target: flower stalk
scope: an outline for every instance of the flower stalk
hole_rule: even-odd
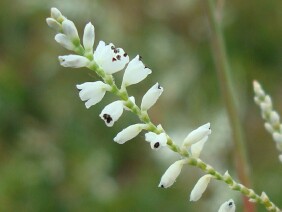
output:
[[[120,48],[115,48],[113,44],[106,44],[100,40],[93,57],[88,56],[95,41],[88,35],[93,35],[94,28],[89,23],[86,30],[87,34],[84,38],[83,44],[87,46],[88,51],[85,51],[81,44],[75,44],[83,49],[80,51],[73,50],[81,57],[85,57],[90,62],[84,65],[101,77],[102,81],[92,82],[87,82],[77,86],[80,91],[79,95],[82,101],[86,101],[86,107],[88,108],[99,102],[104,96],[106,92],[110,92],[116,95],[119,99],[113,104],[118,104],[121,108],[117,111],[114,110],[113,105],[109,105],[101,112],[101,117],[111,127],[119,117],[123,109],[130,111],[140,118],[140,123],[129,126],[120,132],[114,139],[117,143],[122,144],[138,135],[143,130],[148,131],[146,140],[151,143],[151,147],[158,149],[159,145],[167,147],[181,156],[181,159],[170,166],[163,176],[161,180],[160,186],[165,188],[172,185],[180,173],[183,165],[187,164],[197,167],[207,174],[208,178],[216,179],[225,183],[233,190],[239,191],[253,202],[262,204],[270,211],[280,211],[278,207],[270,200],[264,192],[261,196],[257,194],[252,190],[243,185],[236,182],[227,172],[223,175],[216,171],[213,167],[199,159],[200,154],[209,134],[211,133],[210,126],[210,122],[193,131],[186,137],[181,147],[174,142],[160,125],[156,126],[150,119],[147,110],[153,106],[163,91],[163,89],[158,83],[148,90],[144,96],[140,107],[135,104],[134,97],[129,97],[126,86],[133,84],[140,80],[145,78],[151,72],[144,66],[139,64],[140,62],[136,61],[133,63],[138,64],[138,70],[130,69],[138,72],[139,79],[128,75],[126,78],[126,83],[119,89],[115,82],[112,74],[123,69],[129,61],[127,54]],[[53,8],[53,16],[47,19],[48,25],[56,30],[62,25],[66,19],[61,13]],[[77,41],[80,38],[76,38],[76,29],[72,22],[68,22],[70,25],[67,33]],[[201,188],[200,193],[204,192],[208,182],[196,187]],[[76,67],[78,64],[71,64],[70,67]],[[66,56],[66,61],[73,59]],[[81,64],[83,62],[77,61]],[[140,72],[145,71],[145,73]]]

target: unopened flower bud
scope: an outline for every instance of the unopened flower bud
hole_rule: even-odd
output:
[[[93,47],[95,39],[95,31],[94,27],[91,23],[90,21],[85,27],[84,29],[83,40],[83,45],[85,49],[85,51],[93,54]]]
[[[72,21],[68,20],[64,20],[62,23],[63,31],[65,35],[66,33],[66,35],[71,41],[79,39],[78,32],[75,25]]]
[[[176,179],[179,175],[181,171],[183,166],[185,163],[185,159],[181,160],[179,160],[172,164],[166,171],[162,177],[160,183],[159,182],[159,187],[166,188],[170,187],[176,180]]]
[[[64,56],[59,56],[59,61],[62,66],[67,67],[77,68],[86,67],[90,64],[90,60],[83,56],[77,55],[66,55]]]
[[[65,34],[59,33],[55,35],[55,38],[56,42],[57,42],[62,46],[67,49],[73,51],[75,48],[74,44],[73,44]]]
[[[157,83],[149,89],[145,94],[142,99],[141,106],[141,110],[146,111],[152,107],[156,102],[162,93],[163,92],[163,88],[158,84],[160,83]]]
[[[199,127],[195,130],[194,130],[190,133],[187,136],[184,140],[182,145],[184,148],[188,148],[189,147],[193,144],[201,140],[207,136],[211,134],[210,123],[208,123]]]
[[[138,135],[142,130],[146,129],[147,125],[148,124],[134,124],[122,130],[122,131],[118,133],[114,139],[114,141],[120,144],[123,144],[127,141],[132,139]]]
[[[208,174],[203,176],[198,180],[198,181],[191,192],[190,197],[190,201],[197,201],[199,200],[206,189],[209,183],[211,178],[212,178],[212,175]]]

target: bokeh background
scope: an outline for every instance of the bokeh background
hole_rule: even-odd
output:
[[[51,7],[58,7],[64,15],[75,22],[81,34],[86,23],[90,21],[96,26],[96,45],[99,39],[123,47],[132,58],[137,54],[142,55],[144,63],[154,71],[143,83],[129,87],[129,92],[136,97],[138,104],[147,89],[157,81],[166,89],[158,103],[148,112],[155,124],[161,123],[168,133],[179,143],[193,129],[206,122],[211,122],[213,131],[201,157],[223,173],[227,170],[236,177],[233,162],[232,141],[224,107],[218,84],[209,43],[209,30],[204,1],[190,0],[130,0],[40,0],[0,0],[0,211],[174,211],[216,211],[221,203],[231,198],[235,200],[240,212],[241,202],[240,195],[228,189],[224,184],[213,181],[200,201],[193,203],[188,201],[190,192],[197,180],[204,173],[192,167],[185,167],[177,181],[169,190],[157,188],[160,178],[169,165],[180,157],[164,150],[152,151],[144,139],[144,134],[123,145],[118,145],[111,140],[123,128],[139,121],[131,114],[127,113],[110,129],[106,127],[98,115],[105,105],[116,98],[108,94],[102,102],[88,110],[80,100],[75,85],[87,81],[97,80],[95,74],[85,69],[73,69],[60,67],[56,56],[70,53],[54,41],[54,32],[46,26],[45,18],[49,16]],[[275,109],[282,114],[282,12],[282,1],[276,0],[254,1],[234,0],[223,2],[223,21],[226,44],[232,70],[232,76],[238,93],[237,100],[241,112],[251,167],[253,188],[259,192],[264,191],[282,208],[282,196],[281,187],[282,165],[277,160],[278,155],[271,137],[264,129],[259,110],[253,101],[252,80],[258,79],[273,98]],[[117,73],[116,80],[119,84],[123,73]],[[257,211],[266,211],[260,205]]]

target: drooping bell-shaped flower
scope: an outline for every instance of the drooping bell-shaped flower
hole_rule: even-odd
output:
[[[71,21],[67,19],[62,22],[62,26],[64,34],[72,41],[76,40],[78,39],[79,41],[79,37],[77,29],[74,23]]]
[[[152,72],[148,67],[147,69],[141,60],[141,58],[138,54],[136,57],[129,62],[127,67],[126,68],[123,76],[122,87],[125,87],[130,85],[139,83],[140,82],[146,78]]]
[[[182,168],[186,161],[187,160],[183,159],[175,162],[169,167],[163,175],[160,182],[158,187],[167,188],[171,186],[176,180],[176,179],[179,175],[182,169]]]
[[[85,105],[87,109],[101,101],[104,96],[106,92],[111,90],[111,87],[108,85],[100,81],[95,81],[97,82],[86,82],[82,84],[78,85],[75,86],[80,90],[79,95],[82,101],[86,101],[85,104]]]
[[[184,140],[182,146],[184,148],[189,148],[192,144],[196,143],[201,140],[207,136],[211,134],[210,123],[208,123],[206,124],[201,126],[195,130],[194,130],[188,134],[186,138]]]
[[[205,143],[206,143],[206,142],[208,138],[208,136],[205,136],[205,137],[196,143],[195,142],[192,146],[191,144],[190,152],[191,150],[191,156],[197,158],[199,158],[200,155]]]
[[[123,112],[123,101],[119,100],[111,103],[104,108],[99,116],[105,121],[105,123],[108,127],[112,127],[115,122],[119,119]]]
[[[130,125],[130,126],[122,130],[122,131],[118,133],[114,139],[114,141],[120,144],[124,144],[127,141],[132,139],[138,135],[141,131],[147,128],[147,124],[133,124],[135,125]]]
[[[146,111],[152,107],[156,102],[162,93],[163,92],[163,88],[158,84],[160,83],[157,83],[149,89],[145,94],[142,99],[141,106],[141,110]]]
[[[155,150],[157,150],[164,146],[166,146],[167,142],[167,138],[165,133],[163,133],[157,134],[153,132],[149,132],[145,134],[145,140],[149,142],[150,142],[151,148]]]
[[[67,67],[77,68],[86,67],[90,64],[90,60],[87,58],[83,56],[77,55],[72,55],[73,54],[69,55],[61,56],[58,57],[59,61],[62,66]]]
[[[203,176],[198,180],[198,181],[191,192],[190,197],[190,201],[195,201],[199,200],[206,189],[209,183],[211,178],[212,178],[212,175],[208,174]]]
[[[235,212],[236,208],[234,201],[231,199],[227,201],[222,204],[219,209],[218,212]]]
[[[83,40],[83,44],[85,51],[89,53],[93,53],[93,47],[95,39],[95,29],[91,22],[87,23],[84,29]]]
[[[55,35],[55,38],[56,42],[57,42],[62,46],[67,49],[72,51],[76,48],[75,47],[74,45],[66,35],[61,33],[59,33]]]
[[[94,53],[94,59],[97,64],[108,74],[113,74],[123,69],[125,66],[129,61],[129,57],[124,51],[122,48],[115,48],[114,44],[110,44],[106,45],[104,41],[100,41]]]

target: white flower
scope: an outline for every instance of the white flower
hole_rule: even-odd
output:
[[[59,56],[59,61],[62,66],[67,67],[77,68],[86,67],[90,64],[90,60],[83,56],[78,55],[74,55],[70,54],[72,55]]]
[[[201,126],[195,130],[194,130],[188,134],[186,138],[184,140],[182,146],[183,148],[187,148],[191,146],[193,144],[201,140],[207,136],[211,134],[210,123],[208,123],[206,124]]]
[[[280,162],[282,163],[282,155],[281,153],[278,157]]]
[[[253,83],[254,91],[257,96],[262,97],[260,96],[265,96],[265,95],[264,91],[263,91],[261,86],[258,82],[254,80]]]
[[[172,164],[166,171],[163,175],[160,182],[158,187],[167,188],[171,186],[176,180],[176,179],[179,175],[182,169],[182,168],[186,161],[184,158],[183,160],[179,160]]]
[[[231,199],[227,201],[222,204],[219,209],[218,212],[235,212],[236,207],[234,201]]]
[[[274,130],[271,124],[267,122],[263,124],[265,125],[264,126],[267,131],[272,134],[274,131]]]
[[[119,48],[115,48],[113,44],[106,45],[104,41],[100,41],[94,53],[94,59],[97,64],[108,74],[112,74],[122,70],[129,61],[129,57],[128,56],[124,51],[123,49]]]
[[[151,148],[155,150],[157,150],[164,146],[166,146],[167,142],[167,138],[165,133],[162,133],[158,134],[151,132],[149,132],[145,134],[145,140],[149,142],[150,142]]]
[[[82,101],[86,101],[85,104],[86,108],[89,108],[94,105],[101,101],[107,91],[111,90],[111,87],[108,85],[100,81],[95,81],[97,82],[88,82],[75,86],[80,90],[79,95]]]
[[[63,21],[62,24],[64,34],[72,41],[79,39],[78,33],[75,25],[72,21],[66,19],[66,20]]]
[[[111,103],[104,108],[99,116],[105,121],[105,123],[108,127],[112,127],[115,121],[117,121],[119,119],[123,112],[123,101],[119,100]]]
[[[163,92],[163,88],[158,84],[160,83],[157,83],[149,89],[145,94],[142,99],[141,106],[141,110],[146,111],[152,107],[156,102],[162,93]]]
[[[191,192],[190,197],[190,201],[195,201],[199,200],[206,189],[209,183],[211,178],[212,178],[212,175],[208,174],[203,176],[198,180],[198,181]]]
[[[200,155],[204,145],[206,142],[208,138],[208,136],[205,136],[205,137],[196,143],[192,144],[190,149],[192,157],[199,158]]]
[[[93,47],[95,39],[95,29],[93,25],[92,25],[90,21],[85,27],[84,29],[83,40],[83,45],[85,49],[86,52],[90,52],[93,53]]]
[[[141,60],[141,58],[138,54],[133,60],[131,60],[126,68],[123,76],[122,87],[127,86],[138,83],[145,79],[152,71],[148,68],[147,69]]]
[[[114,141],[120,144],[123,144],[127,141],[132,139],[138,135],[142,130],[146,129],[147,125],[148,124],[134,124],[122,130],[122,131],[118,133],[114,139]]]
[[[62,46],[67,49],[72,51],[76,48],[75,47],[74,45],[66,35],[61,33],[59,33],[55,35],[55,38],[56,42],[57,42]]]

